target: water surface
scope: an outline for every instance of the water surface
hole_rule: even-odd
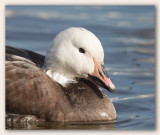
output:
[[[6,129],[108,129],[115,130],[119,129],[134,130],[132,129],[148,130],[155,129],[155,10],[154,6],[6,6],[6,44],[12,46],[31,50],[39,53],[45,55],[48,48],[51,44],[51,41],[58,32],[69,27],[83,27],[93,32],[100,40],[103,46],[105,55],[104,62],[111,79],[118,90],[114,94],[104,90],[104,91],[111,99],[116,109],[118,116],[116,120],[107,122],[75,123],[59,123],[55,122],[39,123],[6,123]]]

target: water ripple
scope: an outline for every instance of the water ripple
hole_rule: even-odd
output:
[[[139,95],[131,97],[127,97],[121,98],[117,97],[111,98],[111,101],[115,102],[116,101],[129,100],[134,99],[138,99],[145,98],[154,97],[156,95],[152,94],[147,94],[145,95]]]

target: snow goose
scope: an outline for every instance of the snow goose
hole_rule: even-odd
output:
[[[47,121],[88,121],[107,120],[111,120],[116,118],[116,111],[114,106],[111,101],[107,96],[100,88],[101,86],[111,92],[115,92],[115,87],[112,83],[104,67],[104,54],[102,46],[98,38],[91,32],[83,28],[77,27],[71,27],[57,34],[53,40],[52,44],[48,50],[46,57],[31,51],[23,49],[15,48],[7,46],[6,49],[6,113],[12,113],[22,115],[33,115],[40,119],[43,119]]]

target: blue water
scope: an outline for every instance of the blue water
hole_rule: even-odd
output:
[[[24,125],[20,123],[11,126],[7,125],[7,129],[110,129],[115,130],[119,129],[128,130],[151,130],[155,129],[155,7],[153,6],[6,6],[6,44],[12,46],[32,50],[45,55],[48,48],[51,44],[51,42],[55,35],[60,31],[73,26],[83,27],[93,32],[100,40],[103,46],[105,55],[105,65],[110,76],[117,89],[116,93],[110,93],[104,90],[111,99],[115,106],[118,116],[116,120],[109,123],[91,123],[86,124],[82,123],[76,124],[60,124],[56,123],[34,124],[30,125],[29,123]]]

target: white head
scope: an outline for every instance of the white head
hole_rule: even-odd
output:
[[[64,86],[70,82],[67,80],[75,80],[75,78],[83,78],[87,79],[90,78],[89,75],[95,76],[99,78],[104,82],[106,81],[104,79],[102,80],[104,73],[100,65],[103,65],[104,54],[102,46],[99,40],[94,34],[87,30],[83,28],[75,27],[71,27],[61,32],[55,37],[51,46],[49,49],[45,59],[45,64],[44,66],[45,70],[50,77]],[[65,77],[65,81],[59,81],[63,79],[64,79]],[[113,83],[111,87],[114,87]],[[98,72],[102,72],[102,76],[101,73]],[[108,83],[108,87],[110,87],[109,85]]]

